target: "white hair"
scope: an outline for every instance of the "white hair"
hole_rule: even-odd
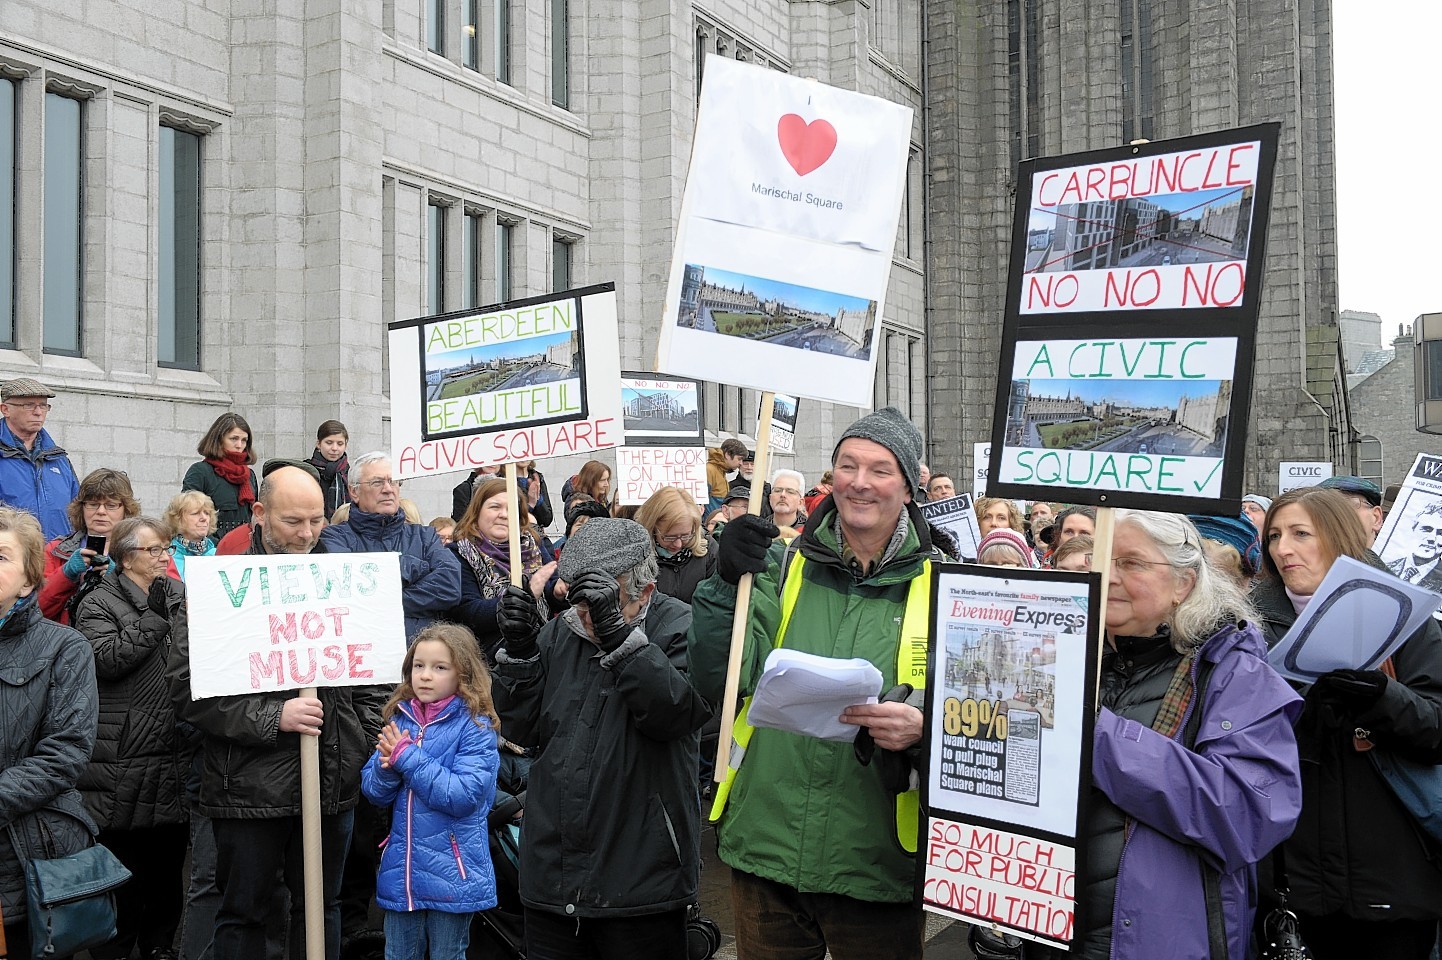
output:
[[[349,485],[352,490],[359,489],[360,479],[365,467],[373,463],[384,461],[389,462],[391,457],[386,451],[370,451],[350,461],[348,474],[349,478]]]
[[[798,491],[804,493],[807,488],[804,477],[799,471],[788,469],[781,469],[776,471],[772,479],[773,488],[777,481],[785,477],[793,478],[796,482]]]

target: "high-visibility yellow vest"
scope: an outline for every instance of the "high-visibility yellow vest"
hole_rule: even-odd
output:
[[[910,683],[916,691],[926,687],[930,598],[930,561],[926,560],[920,573],[910,583],[902,621],[896,661],[896,683]],[[718,784],[709,817],[712,823],[720,820],[754,730],[747,720],[751,698],[746,697],[733,725],[731,746],[724,780]],[[904,850],[915,854],[919,828],[919,790],[912,789],[897,795],[895,806],[897,838]],[[786,573],[781,599],[781,623],[774,642],[774,648],[781,648],[801,588],[804,559],[798,551],[793,557]]]

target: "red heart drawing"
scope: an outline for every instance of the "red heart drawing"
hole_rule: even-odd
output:
[[[823,119],[814,120],[809,124],[796,114],[786,114],[779,119],[777,130],[777,137],[784,157],[800,177],[804,176],[824,165],[834,152],[837,142],[837,133],[832,124]]]

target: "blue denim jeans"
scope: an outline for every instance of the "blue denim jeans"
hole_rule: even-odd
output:
[[[386,910],[384,914],[385,960],[434,960],[464,960],[469,940],[472,913],[448,913],[432,910],[422,910],[403,912]]]
[[[221,893],[213,945],[213,960],[254,960],[267,955],[267,941],[274,924],[273,909],[277,881],[283,880],[290,893],[289,955],[293,958],[305,957],[303,846],[300,816],[250,820],[227,818],[212,819],[216,850],[216,879]],[[325,942],[326,960],[338,960],[340,949],[340,916],[339,895],[344,863],[353,826],[353,811],[321,817]]]

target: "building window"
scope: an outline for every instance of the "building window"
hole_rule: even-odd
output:
[[[1357,453],[1358,475],[1377,484],[1380,489],[1384,489],[1387,485],[1384,479],[1383,446],[1380,440],[1371,436],[1363,436],[1357,439]]]
[[[426,0],[427,22],[427,44],[430,51],[444,56],[446,52],[445,47],[445,7],[448,0]]]
[[[11,347],[15,345],[14,327],[16,246],[15,241],[15,194],[17,179],[16,152],[17,133],[16,110],[16,84],[11,80],[0,77],[0,346]]]
[[[495,80],[509,85],[511,81],[511,45],[510,0],[494,0],[495,4],[496,25],[495,29],[496,51]]]
[[[201,187],[201,137],[168,127],[162,127],[160,148],[159,245],[159,339],[158,362],[162,365],[194,370],[200,369]]]
[[[496,294],[498,301],[503,302],[512,299],[512,239],[514,228],[513,224],[498,221],[496,231]]]
[[[552,292],[559,292],[571,289],[573,276],[573,242],[556,238],[553,242],[552,257]]]
[[[553,104],[564,109],[570,109],[569,32],[569,0],[551,0],[552,22],[552,92]]]
[[[47,93],[45,100],[43,219],[43,348],[46,352],[79,355],[81,351],[83,239],[82,230],[82,102],[52,93]]]
[[[465,22],[462,28],[462,38],[463,66],[473,70],[479,70],[479,48],[480,40],[478,27],[479,21],[479,0],[465,0],[466,4]]]
[[[463,296],[462,308],[473,308],[480,305],[480,247],[481,215],[473,213],[466,213],[463,222],[462,242],[463,258],[462,272]]]
[[[445,259],[446,207],[433,202],[428,205],[427,282],[428,297],[427,308],[432,314],[438,314],[444,311],[445,293]]]

